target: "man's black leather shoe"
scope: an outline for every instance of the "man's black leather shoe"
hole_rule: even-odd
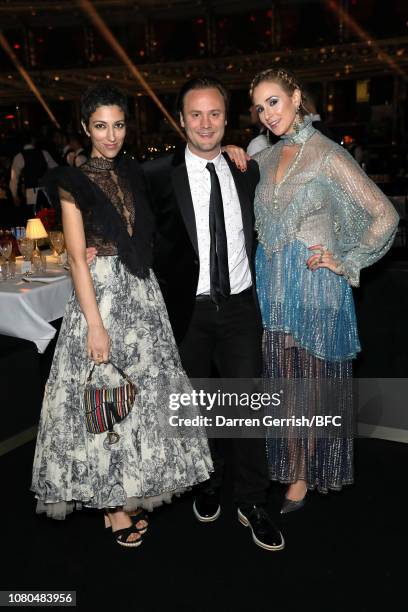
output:
[[[279,529],[275,526],[265,508],[261,505],[255,505],[245,508],[238,508],[238,521],[245,526],[250,527],[252,534],[253,541],[259,546],[267,550],[276,551],[282,550],[285,545],[284,539]]]
[[[193,511],[197,519],[201,522],[211,522],[216,520],[219,516],[221,512],[219,491],[212,491],[202,492],[198,494],[193,504]]]

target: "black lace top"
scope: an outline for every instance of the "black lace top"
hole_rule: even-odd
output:
[[[90,159],[80,167],[81,171],[100,188],[122,218],[129,236],[133,236],[133,228],[135,221],[135,207],[129,181],[117,173],[115,161],[107,160],[103,158],[96,157]],[[97,247],[99,255],[117,255],[117,246],[113,243],[107,241],[103,236],[92,233],[87,237],[87,245]]]
[[[87,246],[97,247],[99,256],[118,255],[130,272],[139,277],[146,277],[152,264],[152,247],[153,219],[148,200],[144,178],[137,162],[125,158],[119,161],[100,158],[91,158],[79,168],[62,167],[56,168],[47,173],[42,181],[52,203],[60,210],[60,199],[72,201],[81,211],[83,219]]]

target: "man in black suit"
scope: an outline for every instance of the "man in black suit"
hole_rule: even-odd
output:
[[[228,93],[219,81],[210,77],[189,80],[180,91],[178,105],[181,125],[185,129],[187,144],[174,154],[143,164],[156,219],[155,270],[164,297],[184,368],[191,378],[209,378],[215,368],[221,378],[256,378],[261,376],[261,322],[255,287],[254,253],[255,247],[253,201],[260,170],[255,162],[249,161],[247,172],[241,173],[227,157],[221,154],[221,144],[227,119]],[[264,439],[242,437],[233,441],[234,495],[240,523],[250,527],[256,544],[268,550],[281,550],[284,546],[283,537],[271,520],[265,508],[266,493],[269,483]],[[223,461],[221,451],[225,441],[213,438],[210,442],[216,471],[209,483],[198,492],[193,508],[196,518],[202,522],[215,521],[220,513],[220,491]]]

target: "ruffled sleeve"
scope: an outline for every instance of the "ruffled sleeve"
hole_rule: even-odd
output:
[[[92,197],[92,190],[84,182],[82,173],[78,169],[69,167],[57,167],[47,172],[41,180],[41,184],[45,189],[50,200],[53,206],[59,207],[60,203],[60,193],[68,192],[70,200],[76,203],[79,208],[82,208],[81,203],[86,207],[86,200]]]
[[[58,191],[59,199],[61,202],[63,200],[73,204],[77,205],[75,199],[71,193],[67,190],[61,187],[58,187]]]
[[[329,156],[325,165],[325,170],[334,198],[335,229],[342,271],[345,277],[352,286],[358,286],[360,270],[372,264],[383,256],[390,248],[394,239],[399,219],[398,215],[390,201],[366,174],[349,153],[340,147],[336,147]]]
[[[41,178],[40,183],[45,190],[52,206],[55,210],[58,224],[62,226],[62,218],[61,201],[64,200],[74,204],[82,213],[85,227],[89,216],[85,213],[88,208],[87,203],[92,198],[92,194],[83,181],[83,177],[78,169],[64,166],[60,166],[50,170]]]
[[[86,237],[93,236],[104,238],[103,240],[116,246],[119,258],[131,273],[140,278],[145,278],[149,276],[152,263],[152,251],[151,238],[153,230],[152,216],[142,180],[140,179],[141,173],[137,165],[125,162],[118,164],[118,171],[123,172],[126,179],[129,183],[136,206],[138,231],[134,232],[132,237],[128,234],[122,218],[101,189],[88,178],[80,169],[67,167],[58,167],[48,172],[42,179],[42,183],[52,204],[60,214],[60,201],[63,193],[68,193],[68,201],[74,202],[82,214]]]

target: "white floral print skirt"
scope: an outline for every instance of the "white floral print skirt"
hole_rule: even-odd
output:
[[[169,395],[174,392],[191,392],[190,383],[182,368],[161,292],[153,273],[145,280],[131,275],[116,256],[97,258],[90,268],[100,312],[111,341],[111,360],[123,370],[137,387],[136,401],[130,413],[114,430],[121,435],[117,443],[109,447],[104,442],[106,434],[91,434],[86,430],[83,400],[84,385],[92,364],[87,355],[87,325],[74,292],[67,305],[43,401],[33,468],[32,490],[38,499],[36,511],[61,520],[76,507],[104,508],[122,506],[127,510],[143,507],[149,510],[197,483],[207,480],[212,467],[205,430],[198,428],[186,430],[168,427]],[[124,383],[119,374],[109,363],[96,366],[91,381],[96,386],[114,387]]]

